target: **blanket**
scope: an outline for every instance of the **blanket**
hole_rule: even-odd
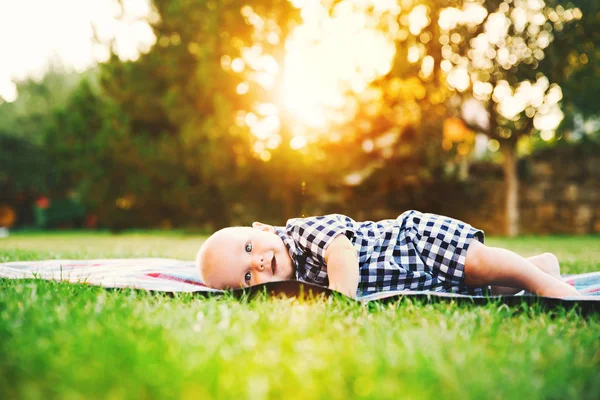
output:
[[[272,294],[296,295],[304,293],[331,295],[333,291],[319,286],[295,281],[276,282],[260,285],[244,290],[223,291],[210,288],[202,283],[193,261],[159,258],[139,258],[133,259],[64,260],[29,261],[4,263],[0,264],[0,278],[17,279],[38,279],[64,281],[99,286],[107,288],[125,288],[140,289],[156,292],[174,293],[183,292],[213,295],[228,293],[238,296],[266,291]],[[565,281],[576,288],[584,296],[571,298],[557,299],[542,298],[527,293],[511,296],[470,296],[458,294],[423,291],[392,291],[373,294],[356,299],[363,302],[378,301],[384,302],[413,297],[429,300],[455,300],[467,299],[472,302],[484,304],[494,298],[508,304],[517,304],[524,301],[530,302],[535,299],[540,299],[547,304],[580,305],[585,309],[600,311],[600,271],[588,273],[564,276]]]

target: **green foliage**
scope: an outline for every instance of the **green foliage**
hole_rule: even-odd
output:
[[[365,219],[387,217],[412,207],[440,213],[454,213],[447,203],[461,193],[468,151],[473,148],[473,135],[450,141],[443,133],[448,117],[461,118],[460,106],[474,95],[473,85],[462,91],[450,84],[441,62],[459,63],[453,54],[467,61],[471,77],[494,85],[503,80],[514,86],[524,80],[534,80],[541,72],[564,89],[565,133],[576,112],[590,118],[596,113],[593,100],[597,95],[597,58],[593,49],[598,40],[596,2],[582,4],[583,19],[577,23],[544,24],[544,31],[555,35],[542,60],[521,60],[508,67],[494,60],[487,68],[478,67],[470,57],[474,39],[485,30],[483,21],[479,25],[459,24],[445,32],[438,22],[442,9],[449,7],[463,8],[464,0],[403,3],[396,15],[379,15],[373,22],[381,32],[394,36],[396,51],[390,72],[376,79],[365,92],[349,94],[357,109],[356,116],[346,123],[333,124],[320,141],[298,150],[289,147],[296,128],[280,111],[280,145],[269,147],[267,159],[254,149],[257,139],[240,115],[262,102],[277,102],[282,90],[285,44],[289,33],[299,21],[299,10],[284,0],[262,0],[248,5],[235,1],[154,0],[153,5],[158,16],[151,24],[157,43],[136,61],[123,62],[115,55],[84,77],[52,70],[43,80],[20,83],[17,102],[0,104],[0,186],[12,201],[25,193],[28,207],[40,193],[56,199],[76,198],[98,218],[100,225],[116,230],[132,227],[173,227],[200,226],[212,229],[259,219],[278,224],[293,216],[343,211]],[[517,138],[534,132],[531,113],[524,110],[513,119],[502,117],[494,100],[488,98],[485,109],[492,115],[490,128],[470,126],[487,132],[490,137],[515,144]],[[255,44],[279,63],[272,90],[257,83],[257,70],[248,63],[241,73],[225,66]],[[417,5],[426,5],[428,22],[418,34],[410,33],[410,14]],[[278,41],[268,40],[247,15],[250,6],[263,25],[277,33]],[[509,16],[519,2],[479,2],[490,13],[507,8]],[[534,48],[534,33],[516,29],[514,22],[508,32],[509,39],[527,39]],[[566,10],[574,5],[549,0],[543,11],[546,17],[561,4]],[[425,54],[434,61],[430,75],[421,70]],[[409,62],[409,52],[418,46],[420,58]],[[248,93],[237,94],[239,83],[248,83]],[[374,6],[363,11],[372,18],[378,12]],[[331,10],[342,2],[325,2]],[[459,34],[461,40],[451,40],[452,34]],[[443,196],[455,187],[455,195]]]
[[[130,226],[158,226],[167,215],[181,225],[190,214],[180,205],[181,193],[186,189],[176,177],[180,174],[175,142],[164,135],[153,137],[149,134],[133,135],[131,122],[121,109],[108,97],[102,95],[87,82],[83,81],[64,110],[55,111],[53,124],[48,130],[46,147],[53,157],[53,173],[55,177],[55,195],[74,190],[84,203],[98,218],[102,226],[117,230]]]
[[[247,131],[234,126],[235,111],[246,106],[243,98],[234,93],[238,80],[224,71],[221,65],[221,56],[238,54],[242,46],[251,43],[252,31],[240,12],[241,4],[229,1],[200,3],[187,1],[155,1],[155,6],[161,19],[153,25],[158,44],[136,62],[122,63],[115,57],[102,67],[101,84],[104,92],[129,120],[128,135],[134,148],[126,155],[131,160],[132,152],[140,157],[136,163],[120,169],[124,175],[133,178],[125,185],[118,185],[144,203],[141,210],[147,222],[155,225],[157,221],[178,225],[207,223],[213,227],[221,227],[236,222],[247,222],[248,216],[263,208],[259,198],[267,187],[258,181],[260,163],[252,154]],[[267,1],[254,5],[267,13],[272,13],[285,20],[290,5],[279,1]],[[135,204],[127,213],[134,213]],[[254,201],[244,201],[246,195]]]
[[[66,198],[60,198],[47,202],[49,203],[47,207],[42,207],[36,206],[34,209],[35,222],[36,228],[41,229],[64,228],[72,228],[76,227],[79,228],[83,227],[86,215],[86,211],[83,205],[77,200]]]
[[[5,134],[0,134],[0,182],[1,192],[6,195],[26,191],[43,192],[46,188],[46,172],[48,168],[47,154],[41,147],[33,144],[29,141],[21,137]]]
[[[14,222],[18,225],[32,224],[34,219],[33,212],[33,203],[39,195],[47,190],[47,172],[50,166],[47,154],[43,148],[21,137],[0,133],[0,206],[10,208],[14,214]]]
[[[15,211],[18,225],[30,225],[34,223],[33,204],[36,198],[52,189],[52,180],[49,173],[53,169],[48,149],[44,147],[46,130],[51,123],[55,108],[64,106],[72,92],[82,77],[93,76],[93,70],[81,75],[64,71],[54,65],[40,81],[32,79],[17,82],[18,98],[12,103],[0,102],[0,204],[7,206]]]
[[[600,113],[596,104],[600,90],[600,58],[598,54],[598,45],[600,41],[600,1],[596,0],[576,1],[575,5],[581,9],[582,19],[576,23],[562,25],[560,30],[555,30],[553,44],[548,50],[544,59],[540,64],[540,70],[549,76],[552,80],[560,83],[564,96],[564,102],[565,120],[562,128],[571,129],[575,114],[580,114],[585,118],[599,117]],[[565,7],[570,4],[563,1],[551,1],[550,4],[556,6],[561,5]]]
[[[7,135],[25,140],[35,145],[40,145],[44,139],[43,133],[54,108],[62,106],[66,103],[73,90],[82,78],[82,76],[73,72],[67,72],[56,66],[52,66],[40,80],[28,79],[16,83],[18,94],[17,99],[13,103],[0,102],[0,135]],[[93,71],[83,74],[83,76],[93,76]]]

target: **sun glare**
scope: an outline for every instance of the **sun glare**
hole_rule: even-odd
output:
[[[275,88],[268,112],[264,112],[264,105],[257,105],[241,119],[262,145],[255,149],[261,159],[268,159],[267,153],[283,141],[280,130],[286,126],[290,148],[299,150],[326,136],[334,125],[351,121],[356,115],[360,103],[370,97],[372,82],[390,71],[396,55],[395,40],[404,41],[411,35],[419,40],[407,42],[406,62],[420,66],[418,77],[423,80],[430,79],[436,68],[434,56],[427,54],[428,44],[433,38],[429,26],[432,22],[429,7],[423,4],[407,5],[409,14],[400,16],[401,6],[397,0],[347,0],[339,2],[326,2],[319,0],[290,0],[300,12],[301,22],[286,38],[284,59],[278,62],[258,44],[242,49],[240,58],[232,59],[226,55],[221,61],[224,69],[233,71],[247,81],[236,86],[237,94],[246,95],[254,83],[269,91]],[[535,0],[515,0],[514,7],[503,1],[492,14],[479,2],[467,2],[459,8],[449,7],[441,10],[437,22],[440,31],[441,57],[439,67],[450,89],[460,92],[470,91],[477,102],[493,101],[498,113],[509,120],[517,120],[525,114],[546,141],[564,117],[558,104],[563,95],[558,86],[551,86],[543,75],[538,75],[537,80],[512,83],[502,80],[494,84],[489,82],[489,76],[498,65],[507,71],[521,63],[531,64],[535,68],[537,61],[544,59],[544,50],[553,40],[552,30],[546,22],[582,18],[578,8],[567,17],[566,11],[543,13],[543,2]],[[255,29],[254,38],[260,37],[263,43],[278,44],[281,34],[275,22],[259,16],[250,5],[242,7],[242,15]],[[464,54],[457,52],[465,38],[457,29],[464,26],[471,32],[478,26],[482,28],[468,43],[469,50]],[[375,115],[378,111],[377,98],[363,108],[366,114]],[[530,40],[508,34],[512,26],[518,32],[526,32]],[[416,99],[425,96],[424,89],[421,94],[415,93]]]
[[[117,55],[124,60],[136,60],[140,53],[148,51],[157,41],[148,22],[158,18],[147,0],[117,0],[97,1],[63,0],[47,1],[39,0],[0,1],[0,63],[0,100],[14,101],[18,95],[14,82],[28,77],[41,78],[51,62],[58,63],[79,72],[83,71],[95,63],[105,61],[110,55],[109,45],[113,41]]]
[[[320,2],[305,2],[301,10],[304,23],[293,31],[287,41],[284,67],[282,104],[291,116],[312,128],[326,128],[332,110],[342,110],[347,105],[346,96],[347,92],[360,93],[376,78],[385,74],[389,71],[395,52],[394,42],[382,32],[373,27],[366,14],[358,8],[349,6],[349,2],[341,3],[335,7],[330,17]],[[347,118],[353,118],[353,109],[346,109]]]
[[[294,149],[301,149],[324,133],[333,122],[343,122],[352,119],[356,112],[356,103],[348,99],[348,94],[362,94],[373,80],[389,72],[396,52],[393,38],[376,28],[378,20],[365,11],[371,5],[380,13],[397,4],[376,1],[350,0],[338,3],[330,14],[320,1],[303,1],[297,0],[292,2],[300,11],[302,23],[289,34],[285,44],[286,51],[282,65],[282,80],[269,111],[266,115],[258,109],[260,105],[256,106],[247,125],[257,139],[264,141],[274,137],[279,138],[280,118],[286,118],[286,122],[292,129],[289,146]],[[222,60],[223,68],[244,74],[247,79],[255,82],[267,90],[273,89],[280,66],[273,57],[264,53],[260,45],[242,49],[242,59]],[[250,6],[245,6],[241,11],[247,21],[271,43],[279,41],[277,32],[268,30],[269,21],[258,16]],[[247,86],[237,86],[237,94],[245,94]],[[262,146],[259,153],[266,151]]]

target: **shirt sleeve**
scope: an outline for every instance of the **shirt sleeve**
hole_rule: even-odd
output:
[[[325,265],[325,253],[328,246],[338,235],[343,234],[349,239],[352,240],[355,234],[355,222],[350,218],[346,216],[338,214],[329,215],[305,218],[297,218],[288,220],[286,226],[289,233],[296,244],[303,251],[310,254],[319,264]]]

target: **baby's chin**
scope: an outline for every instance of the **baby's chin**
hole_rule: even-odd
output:
[[[283,267],[281,272],[284,273],[280,275],[278,274],[281,280],[287,280],[294,279],[295,273],[293,264],[292,260],[286,252],[286,255]]]
[[[294,268],[292,263],[291,262],[288,266],[288,270],[285,272],[287,272],[284,278],[282,279],[287,280],[295,280],[295,273]]]

